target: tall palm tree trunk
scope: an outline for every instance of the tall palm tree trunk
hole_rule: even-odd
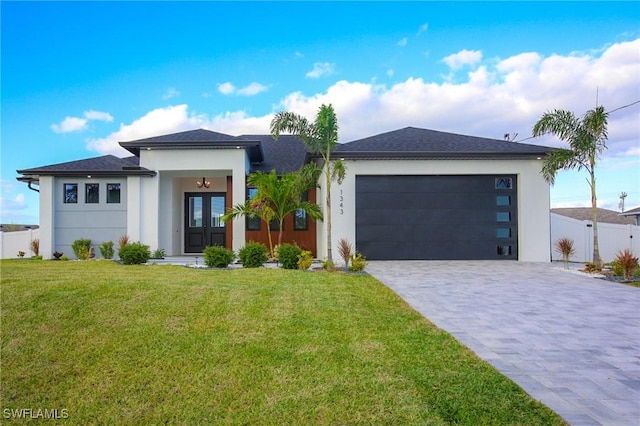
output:
[[[603,268],[603,263],[599,253],[598,231],[597,216],[597,206],[596,183],[593,167],[590,172],[590,178],[592,209],[593,240],[593,262],[599,270]]]
[[[326,213],[327,235],[327,259],[329,263],[333,263],[332,254],[332,231],[331,208],[331,180],[328,167],[330,166],[327,163],[326,176]]]

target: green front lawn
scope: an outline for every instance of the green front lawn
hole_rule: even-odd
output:
[[[382,284],[368,276],[267,269],[198,270],[175,266],[123,266],[107,261],[72,262],[1,260],[1,411],[5,422],[9,409],[65,409],[70,423],[79,424],[372,424],[491,424],[544,425],[563,424],[561,419],[450,336],[427,321]]]

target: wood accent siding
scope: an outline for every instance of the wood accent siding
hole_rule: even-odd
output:
[[[312,252],[313,256],[317,257],[317,246],[316,221],[310,218],[308,220],[308,230],[294,230],[294,215],[290,215],[285,218],[282,242],[287,243],[296,244],[304,250],[308,250]],[[268,232],[265,223],[261,221],[260,230],[254,231],[246,230],[246,242],[253,241],[260,242],[269,248]],[[311,189],[309,192],[309,201],[315,203],[317,199],[316,189]],[[271,231],[274,246],[277,245],[279,231]]]

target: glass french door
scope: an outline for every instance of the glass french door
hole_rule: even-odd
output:
[[[215,245],[225,247],[225,225],[221,218],[225,212],[225,193],[185,193],[185,253],[202,253],[205,247]]]

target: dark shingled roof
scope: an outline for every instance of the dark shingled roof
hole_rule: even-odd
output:
[[[139,155],[140,149],[227,149],[233,147],[238,147],[246,149],[251,162],[261,162],[265,159],[259,142],[255,140],[252,141],[247,139],[203,129],[194,130],[158,136],[142,139],[132,141],[120,142],[120,145],[135,155]]]
[[[91,174],[96,176],[131,175],[155,175],[154,171],[139,167],[139,154],[141,149],[225,149],[239,147],[247,151],[252,167],[252,172],[259,171],[269,172],[274,169],[280,174],[297,170],[307,162],[310,157],[308,149],[300,139],[290,135],[281,135],[277,141],[270,135],[250,135],[234,136],[202,129],[192,130],[119,143],[136,156],[123,159],[110,155],[17,171],[24,176],[17,178],[23,181],[35,181],[39,175],[64,176],[77,176]],[[439,158],[520,158],[541,157],[553,148],[443,132],[411,127],[397,130],[338,145],[334,153],[347,159],[369,158],[374,159],[399,158],[414,159]]]
[[[551,151],[552,148],[534,145],[524,144],[502,140],[477,137],[411,127],[401,129],[384,133],[339,145],[334,152],[346,158],[440,158],[444,157],[463,158],[496,158],[530,156],[542,156]]]
[[[597,208],[596,216],[598,223],[623,224],[621,225],[630,224],[635,225],[637,221],[632,217],[621,216],[619,212],[601,208]],[[579,207],[577,208],[552,208],[550,212],[560,215],[583,221],[592,221],[591,212],[591,207]]]
[[[305,144],[299,138],[289,135],[281,135],[277,141],[273,139],[271,135],[244,135],[240,137],[252,140],[260,140],[264,154],[264,162],[253,164],[251,172],[260,171],[267,173],[274,169],[279,174],[287,173],[295,171],[299,169],[305,164],[307,155],[309,151]]]
[[[111,155],[91,158],[33,168],[16,171],[24,175],[46,175],[50,176],[61,175],[70,176],[92,174],[99,176],[132,175],[155,175],[154,171],[139,167],[139,158],[134,156],[121,158]]]

